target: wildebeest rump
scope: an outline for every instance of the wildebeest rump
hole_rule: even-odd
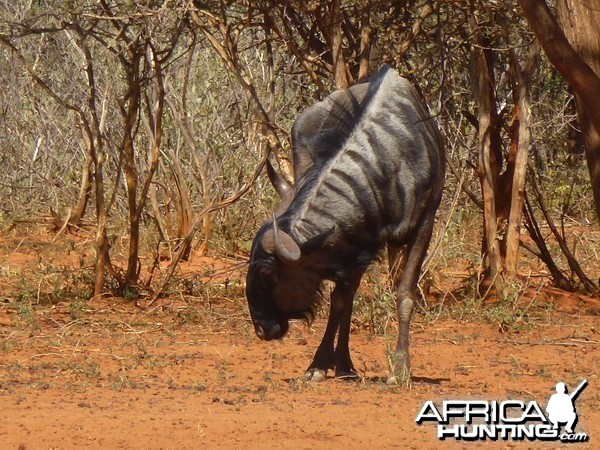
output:
[[[269,176],[283,200],[278,214],[260,228],[253,242],[247,280],[247,299],[256,334],[263,340],[280,339],[287,333],[290,319],[312,320],[319,304],[323,280],[331,280],[336,284],[331,296],[329,319],[324,336],[306,373],[307,379],[324,380],[328,369],[335,369],[336,376],[356,376],[348,345],[353,299],[364,271],[374,260],[379,250],[387,244],[391,267],[398,267],[401,247],[406,247],[401,276],[394,279],[400,323],[400,330],[392,374],[408,380],[410,372],[408,345],[409,326],[415,300],[419,274],[431,237],[435,214],[441,199],[445,169],[445,158],[439,130],[413,87],[394,70],[385,65],[366,82],[335,92],[299,115],[292,130],[294,157],[295,186],[290,186],[269,166]]]

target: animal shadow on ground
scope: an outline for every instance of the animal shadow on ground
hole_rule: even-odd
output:
[[[363,382],[373,384],[387,384],[387,377],[383,376],[361,377],[341,377],[337,378],[333,376],[328,376],[326,381],[355,382]],[[414,383],[435,385],[439,385],[452,380],[449,378],[435,378],[420,376],[411,376],[411,382]],[[283,381],[289,384],[293,384],[304,380],[301,378],[284,378]]]

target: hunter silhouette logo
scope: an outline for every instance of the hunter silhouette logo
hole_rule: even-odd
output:
[[[589,383],[584,379],[570,395],[564,382],[560,382],[555,385],[556,393],[551,396],[546,407],[546,414],[536,401],[525,402],[518,400],[492,401],[478,400],[445,400],[439,408],[431,401],[426,401],[416,419],[417,424],[430,421],[437,423],[437,436],[441,441],[450,438],[469,441],[482,440],[512,440],[521,441],[527,439],[531,441],[537,440],[571,442],[588,442],[589,436],[583,432],[575,433],[574,428],[578,419],[574,402]],[[561,424],[564,424],[564,430],[561,434]]]
[[[566,385],[562,382],[556,383],[556,393],[552,395],[548,402],[546,409],[549,420],[552,422],[554,430],[559,428],[559,423],[566,423],[565,431],[570,434],[574,433],[573,428],[577,420],[577,415],[574,404],[577,397],[588,384],[587,379],[584,379],[571,395],[567,395]]]

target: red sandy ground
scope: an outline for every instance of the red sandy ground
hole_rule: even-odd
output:
[[[563,445],[570,448],[596,448],[600,433],[600,325],[597,300],[545,288],[534,300],[544,304],[530,309],[526,326],[511,329],[469,314],[432,318],[417,314],[412,327],[413,382],[409,388],[386,386],[386,347],[393,344],[396,336],[375,336],[356,326],[350,341],[354,362],[363,380],[357,383],[330,379],[322,383],[304,383],[300,378],[319,342],[325,323],[321,318],[309,329],[298,323],[283,342],[263,343],[255,338],[246,313],[241,287],[215,297],[175,299],[142,309],[123,299],[76,303],[67,299],[44,305],[30,299],[33,310],[23,309],[23,298],[14,297],[16,265],[39,264],[37,257],[25,258],[29,250],[12,244],[1,249],[0,306],[0,448],[24,449],[115,448],[131,449],[260,448],[357,448],[461,448],[479,446],[534,448],[557,448],[560,443],[506,441],[478,443],[437,440],[434,425],[417,425],[414,420],[427,399],[439,402],[448,399],[538,401],[544,408],[558,381],[564,381],[571,389],[586,377],[589,383],[576,402],[579,421],[575,430],[589,434],[589,443]],[[33,291],[43,283],[31,279]]]

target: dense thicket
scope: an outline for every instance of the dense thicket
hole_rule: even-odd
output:
[[[311,103],[370,74],[385,61],[417,84],[443,129],[450,167],[446,195],[440,216],[439,242],[444,245],[445,224],[463,225],[466,216],[472,222],[486,209],[483,244],[485,266],[498,291],[516,272],[520,225],[523,221],[532,238],[524,244],[545,262],[556,285],[590,291],[597,288],[580,267],[570,246],[548,244],[565,240],[565,221],[587,222],[596,220],[573,94],[546,60],[516,1],[330,1],[109,1],[75,0],[1,3],[0,12],[0,162],[4,175],[0,183],[0,223],[4,228],[15,222],[49,216],[58,231],[85,230],[96,249],[94,293],[136,294],[143,290],[159,293],[167,273],[150,282],[150,274],[161,259],[171,259],[171,269],[192,251],[205,252],[211,246],[233,255],[247,255],[252,235],[277,204],[262,169],[268,156],[290,174],[289,130],[295,117]],[[153,252],[155,261],[141,265],[140,252]],[[549,220],[556,233],[544,229]]]

